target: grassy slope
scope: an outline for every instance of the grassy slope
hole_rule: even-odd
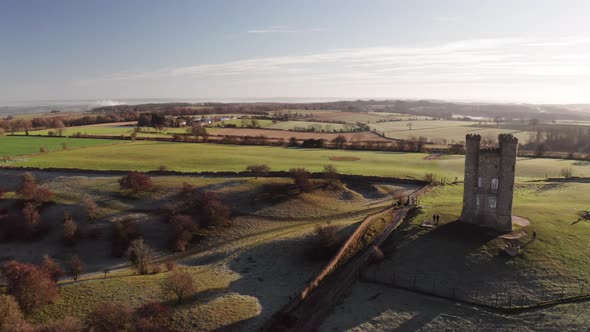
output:
[[[273,170],[287,170],[294,167],[305,167],[312,171],[322,171],[324,165],[333,164],[343,173],[411,178],[423,178],[424,174],[432,172],[439,176],[462,178],[463,156],[450,156],[433,160],[424,160],[425,154],[363,151],[282,148],[261,146],[236,146],[212,144],[195,144],[160,142],[129,142],[113,146],[91,148],[69,151],[63,151],[36,156],[25,161],[12,164],[18,166],[43,167],[56,167],[111,170],[156,170],[163,164],[171,170],[186,171],[243,171],[247,165],[262,163],[268,164]],[[517,176],[543,178],[547,176],[558,176],[562,168],[571,167],[576,176],[590,176],[590,165],[579,162],[551,159],[530,159],[520,158],[517,165]],[[348,156],[361,158],[356,161],[333,161],[328,158],[335,156]]]
[[[121,142],[111,140],[93,139],[52,138],[38,137],[26,137],[4,136],[0,136],[0,156],[13,156],[39,153],[41,147],[45,147],[49,151],[56,151],[63,150],[62,143],[66,143],[69,149],[81,148],[82,147],[101,146],[117,144]]]
[[[451,238],[441,232],[422,230],[417,226],[424,220],[429,220],[434,213],[441,214],[441,221],[448,222],[458,219],[461,211],[462,185],[443,186],[421,200],[423,210],[414,219],[412,227],[415,231],[407,245],[407,249],[403,244],[390,262],[400,270],[410,274],[417,273],[435,274],[440,280],[460,278],[464,284],[478,284],[480,288],[483,283],[497,284],[498,278],[504,279],[527,288],[561,289],[564,285],[574,291],[579,289],[580,282],[590,283],[590,253],[587,246],[590,235],[590,222],[584,221],[577,222],[581,212],[588,207],[590,203],[583,193],[590,192],[590,183],[573,183],[561,184],[541,182],[534,183],[521,183],[516,186],[513,214],[527,218],[531,221],[531,225],[526,229],[529,234],[536,229],[538,236],[538,240],[525,248],[522,255],[510,260],[501,257],[499,247],[504,242],[497,240],[480,243],[472,247],[465,244],[465,239]]]

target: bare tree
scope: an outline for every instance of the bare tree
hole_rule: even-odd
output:
[[[84,199],[83,204],[88,216],[89,220],[93,221],[96,220],[98,207],[95,201],[90,196],[86,196]]]
[[[264,176],[268,174],[270,170],[269,166],[265,164],[259,164],[255,165],[251,165],[247,166],[246,170],[250,172],[257,178],[261,176]]]
[[[175,270],[163,281],[162,286],[162,291],[167,294],[173,294],[177,299],[178,303],[182,303],[183,300],[189,295],[195,292],[196,286],[193,278],[189,272],[182,270]]]
[[[68,271],[71,277],[76,281],[77,281],[79,277],[84,271],[84,265],[81,259],[78,255],[73,255],[68,262]]]
[[[406,126],[410,129],[408,130],[412,130],[414,125],[413,122],[409,121],[410,122],[407,122]]]
[[[149,271],[149,267],[151,263],[153,255],[152,249],[146,244],[142,238],[138,238],[140,239],[133,240],[130,245],[130,258],[132,262],[135,266],[138,272],[143,275],[147,274]]]

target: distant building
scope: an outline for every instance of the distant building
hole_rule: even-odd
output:
[[[499,148],[480,148],[481,135],[466,135],[465,179],[464,184],[463,207],[460,220],[462,221],[506,232],[512,231],[512,210],[518,140],[510,134],[499,134]]]

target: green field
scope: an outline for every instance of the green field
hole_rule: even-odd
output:
[[[234,125],[239,128],[246,128],[251,127],[252,123],[251,119],[247,118],[243,119],[237,119],[227,120],[219,122],[213,124],[213,126],[218,126],[218,125],[222,127],[229,124]],[[268,127],[272,124],[272,120],[264,119],[256,119],[256,124],[257,122],[258,127],[264,128]]]
[[[48,152],[64,150],[62,144],[66,143],[68,150],[85,147],[112,145],[120,142],[112,140],[94,139],[77,139],[61,137],[32,137],[10,136],[0,136],[0,157],[5,156],[13,156],[33,154],[39,153],[41,148],[44,147]]]
[[[305,121],[284,121],[269,125],[267,128],[273,129],[286,130],[293,130],[315,128],[315,132],[327,131],[325,132],[342,131],[350,131],[355,126],[350,124],[347,125],[334,123],[311,122]]]
[[[94,125],[84,126],[68,127],[64,129],[63,134],[65,136],[72,136],[78,133],[85,135],[110,136],[127,136],[131,135],[136,127],[134,126],[123,126],[114,124],[111,126],[100,126]],[[177,133],[186,133],[186,128],[167,128],[161,131],[157,131],[153,128],[147,127],[141,127],[142,132],[138,133],[138,137],[160,137]],[[55,132],[55,129],[43,129],[45,130],[31,131],[28,133],[31,135],[38,135],[47,136],[51,131]],[[25,134],[21,132],[20,134]]]
[[[510,133],[517,137],[522,142],[526,141],[530,136],[530,132],[524,131],[496,128],[485,128],[477,127],[477,122],[463,121],[431,120],[418,120],[414,121],[401,121],[387,122],[371,124],[371,128],[379,132],[384,133],[386,137],[404,139],[417,138],[421,136],[427,138],[431,141],[439,141],[446,140],[447,144],[464,142],[466,134],[479,134],[483,137],[488,136],[496,137],[502,133]],[[412,129],[410,130],[408,123],[412,123]]]
[[[334,164],[341,173],[384,176],[422,179],[426,173],[434,173],[438,176],[453,179],[457,177],[461,180],[464,160],[463,156],[447,156],[432,160],[425,160],[426,154],[385,152],[287,148],[260,146],[237,146],[213,144],[199,144],[144,141],[140,142],[128,142],[106,147],[98,147],[68,151],[60,151],[31,157],[24,161],[13,163],[14,166],[40,167],[56,167],[105,170],[156,170],[164,164],[168,169],[187,172],[204,171],[243,171],[247,165],[263,163],[267,164],[274,170],[287,170],[294,167],[304,167],[316,172],[322,171],[324,164]],[[517,176],[524,178],[541,178],[558,176],[563,168],[572,168],[575,176],[590,176],[590,163],[553,159],[541,159],[519,158],[517,165]],[[331,157],[356,157],[361,159],[355,161],[340,161],[330,160]],[[82,145],[87,140],[81,140]]]

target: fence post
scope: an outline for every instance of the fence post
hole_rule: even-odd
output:
[[[508,307],[511,308],[512,304],[512,297],[513,296],[509,295],[508,303]]]
[[[545,302],[544,301],[545,295],[545,289],[542,290],[541,303]]]
[[[522,294],[521,297],[520,305],[523,306],[524,306],[524,294]]]
[[[479,291],[480,290],[476,289],[475,300],[477,303],[479,292]]]
[[[581,290],[580,294],[582,297],[584,289],[584,285],[582,282],[581,286]]]
[[[563,299],[565,295],[565,287],[562,287],[562,291],[561,298]]]

